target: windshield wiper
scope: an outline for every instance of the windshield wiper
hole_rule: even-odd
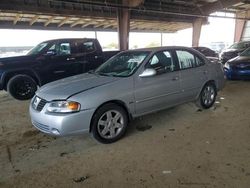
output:
[[[114,76],[107,73],[99,72],[94,72],[97,74],[103,76]]]

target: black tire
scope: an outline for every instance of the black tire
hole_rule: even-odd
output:
[[[8,82],[7,86],[7,90],[10,94],[10,95],[16,99],[21,100],[26,100],[30,99],[34,96],[37,89],[37,84],[33,79],[33,78],[27,75],[15,75],[15,76],[11,78]]]
[[[208,82],[203,88],[199,96],[197,103],[196,103],[198,107],[205,109],[207,109],[211,107],[212,107],[215,102],[217,94],[217,92],[215,84],[212,82]]]
[[[121,107],[115,104],[111,103],[110,103],[103,106],[97,110],[93,117],[92,122],[92,133],[94,138],[98,141],[104,144],[107,144],[112,143],[122,138],[125,133],[127,129],[128,123],[128,117],[126,111]],[[121,116],[121,118],[117,119],[117,122],[115,118],[117,114]],[[112,118],[108,120],[108,115],[110,111]],[[112,130],[114,131],[115,135],[111,135]],[[107,125],[105,125],[99,122],[103,122]],[[120,127],[115,127],[117,126],[122,126]],[[106,131],[106,134],[103,133]]]

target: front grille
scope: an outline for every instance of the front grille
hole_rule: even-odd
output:
[[[33,121],[32,120],[32,124],[38,129],[43,132],[48,133],[50,132],[49,126],[43,124]]]
[[[38,105],[36,109],[37,111],[41,111],[44,107],[47,102],[46,100],[42,99],[41,100]]]
[[[36,110],[40,112],[44,107],[46,105],[47,101],[43,99],[36,96],[32,102],[32,107]]]

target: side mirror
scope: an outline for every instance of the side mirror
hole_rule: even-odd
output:
[[[147,77],[155,76],[157,73],[155,69],[151,68],[148,68],[146,69],[138,76],[142,78]]]
[[[48,56],[55,56],[56,55],[56,51],[54,50],[49,50],[43,55]]]

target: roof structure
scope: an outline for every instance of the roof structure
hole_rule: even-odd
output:
[[[195,19],[200,17],[206,19],[210,13],[217,11],[237,12],[248,11],[250,6],[248,1],[236,0],[133,0],[124,0],[129,2],[127,6],[123,6],[122,0],[1,0],[0,7],[0,28],[25,28],[53,30],[69,30],[108,31],[117,30],[117,9],[129,9],[131,13],[130,16],[130,31],[175,32],[179,30],[191,27]]]

